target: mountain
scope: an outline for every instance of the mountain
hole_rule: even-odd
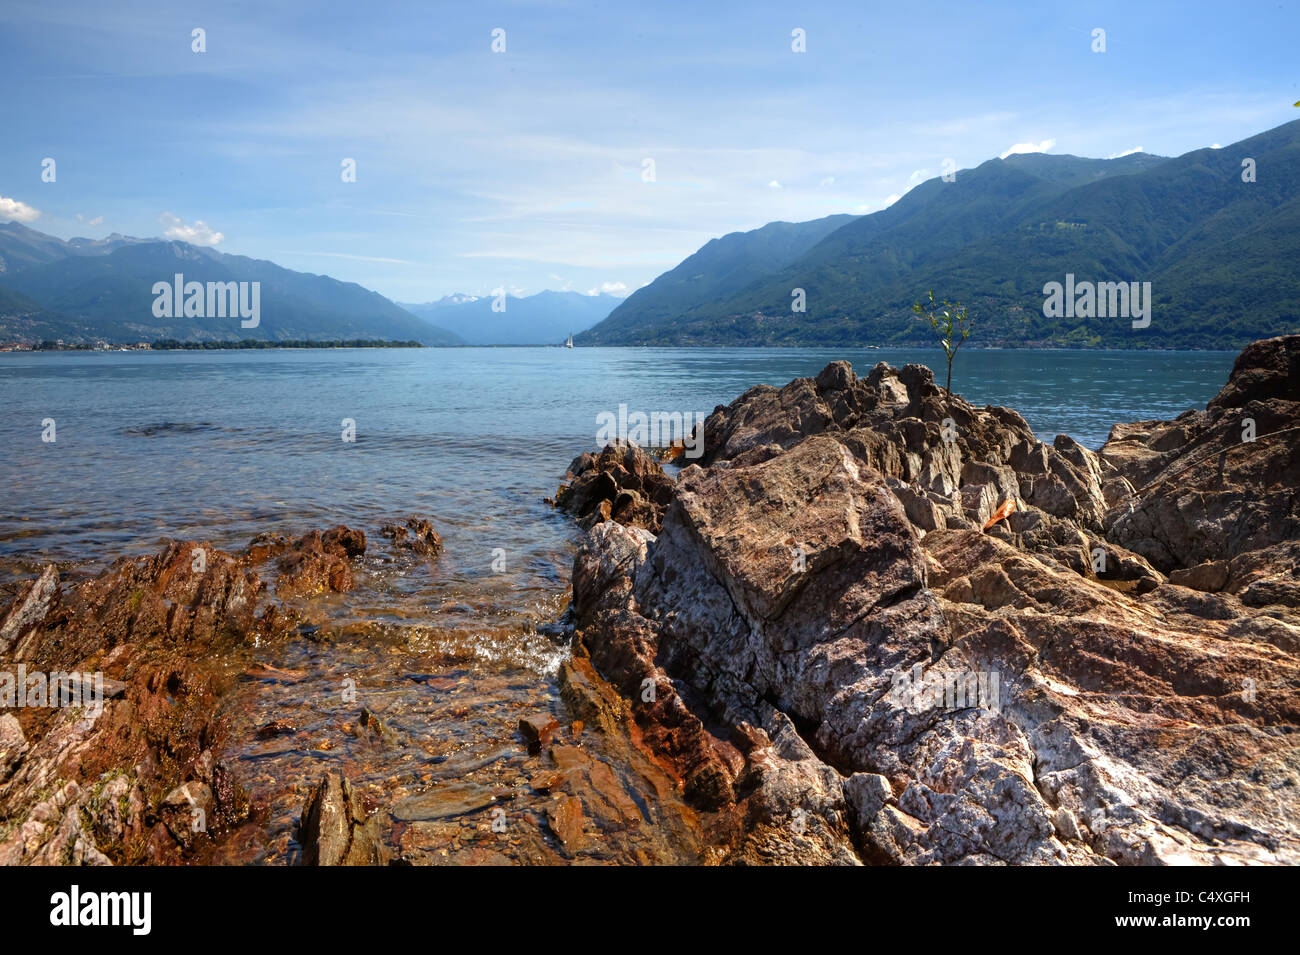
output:
[[[432,303],[402,305],[411,313],[452,331],[472,345],[559,345],[569,336],[586,330],[606,317],[621,300],[606,294],[592,296],[570,291],[543,291],[526,297],[505,296],[503,311],[493,311],[494,296],[451,295]]]
[[[955,181],[927,180],[884,211],[848,220],[779,268],[766,268],[738,289],[729,277],[759,268],[753,261],[704,270],[692,265],[701,294],[677,297],[667,309],[638,292],[605,321],[575,340],[583,344],[925,344],[934,341],[929,328],[914,319],[909,307],[928,292],[968,304],[978,324],[971,342],[986,345],[1099,345],[1112,347],[1235,348],[1249,341],[1295,331],[1300,325],[1300,120],[1224,148],[1197,150],[1172,160],[1140,153],[1109,160],[1039,154],[1013,155],[958,172]],[[1044,285],[1065,280],[1068,272],[1081,282],[1151,282],[1151,326],[1135,330],[1128,318],[1049,318],[1044,315]],[[683,287],[679,274],[715,244],[711,243],[644,289]],[[722,238],[744,259],[739,243],[763,231]],[[804,289],[806,312],[792,311],[792,292]],[[1244,159],[1253,159],[1257,182],[1242,181]]]
[[[0,226],[0,256],[6,266],[0,277],[0,338],[31,341],[58,337],[70,342],[104,339],[114,341],[259,339],[263,340],[338,339],[413,340],[432,345],[465,344],[458,337],[407,312],[378,293],[324,276],[295,272],[263,260],[221,253],[179,241],[140,239],[118,236],[103,240],[59,240],[14,223]],[[243,328],[239,317],[156,317],[154,283],[171,283],[178,272],[186,282],[260,282],[259,319],[257,327]]]
[[[16,222],[0,223],[0,280],[6,275],[34,265],[46,264],[73,256],[105,255],[125,245],[136,244],[149,241],[114,233],[103,239],[74,238],[66,241],[45,234]]]
[[[630,296],[610,314],[608,318],[581,340],[590,344],[605,343],[608,338],[636,334],[644,325],[662,323],[688,311],[696,304],[725,299],[752,283],[790,264],[831,233],[856,218],[845,213],[803,223],[775,222],[749,232],[737,232],[712,240],[673,269]]]

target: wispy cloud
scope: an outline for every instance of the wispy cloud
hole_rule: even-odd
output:
[[[1130,149],[1125,150],[1121,152],[1111,154],[1105,158],[1109,159],[1115,159],[1138,153],[1143,152],[1143,147],[1139,145]]]

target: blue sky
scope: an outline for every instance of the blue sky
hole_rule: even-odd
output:
[[[1138,148],[1166,156],[1241,139],[1300,116],[1300,69],[1295,60],[1300,4],[1275,2],[955,3],[336,3],[268,2],[208,4],[5,0],[0,9],[0,214],[61,237],[168,234],[362,284],[400,301],[426,301],[451,292],[634,291],[716,236],[776,221],[876,211],[940,170],[945,158],[967,168],[1014,148],[1107,157]],[[357,182],[341,182],[343,159],[356,159]],[[56,182],[41,182],[43,158],[56,159]],[[191,51],[195,27],[206,30],[206,53]],[[1106,52],[1092,52],[1094,27],[1106,30]],[[806,31],[806,53],[791,51],[795,28]],[[490,49],[495,28],[505,30],[505,53]],[[654,160],[654,182],[643,178],[646,159]]]

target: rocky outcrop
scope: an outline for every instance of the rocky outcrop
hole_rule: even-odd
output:
[[[1300,539],[1300,394],[1300,335],[1252,343],[1237,358],[1229,381],[1203,411],[1188,411],[1172,421],[1148,421],[1116,425],[1099,455],[1128,480],[1134,490],[1115,501],[1103,520],[1108,538],[1137,552],[1166,573],[1185,571],[1178,579],[1197,589],[1241,593],[1260,579],[1246,575],[1239,563],[1236,576],[1228,576],[1229,563],[1238,556]],[[1283,576],[1271,589],[1290,606],[1300,606],[1300,584],[1294,576],[1294,560],[1276,566]]]
[[[581,526],[588,528],[601,521],[613,520],[621,524],[658,529],[664,508],[671,498],[673,482],[650,454],[633,445],[613,443],[596,454],[588,452],[576,457],[569,467],[565,483],[557,492],[554,505],[574,516]]]
[[[1008,408],[976,408],[936,387],[926,368],[877,366],[861,379],[843,362],[781,388],[756,387],[705,421],[703,464],[682,470],[658,528],[596,521],[574,560],[573,601],[580,650],[628,703],[639,743],[670,771],[689,801],[714,819],[713,833],[732,863],[795,862],[993,864],[1295,863],[1300,860],[1300,746],[1300,666],[1288,579],[1257,575],[1258,566],[1278,567],[1296,535],[1286,529],[1242,533],[1221,567],[1201,571],[1241,591],[1208,594],[1164,573],[1197,559],[1172,537],[1168,556],[1130,532],[1117,514],[1190,513],[1176,501],[1189,484],[1157,479],[1175,460],[1153,467],[1146,452],[1119,453],[1116,435],[1099,456],[1064,436],[1046,445]],[[1280,450],[1265,465],[1224,463],[1220,484],[1249,486],[1261,497],[1295,488],[1295,435],[1285,441],[1295,339],[1248,348],[1198,435],[1247,406],[1268,422]],[[1000,505],[1010,516],[983,529]]]
[[[67,586],[52,565],[25,586],[0,620],[5,666],[0,669],[0,706],[13,705],[20,673],[39,687],[60,673],[60,706],[53,705],[52,688],[35,703],[0,714],[0,864],[121,863],[203,861],[213,849],[213,835],[231,832],[249,820],[252,806],[234,771],[221,757],[227,732],[219,704],[229,685],[220,661],[229,653],[281,637],[294,625],[294,610],[270,599],[262,564],[280,596],[343,588],[351,579],[349,560],[365,550],[364,534],[342,526],[296,539],[262,538],[235,555],[201,542],[174,542],[155,555],[121,560],[96,578]]]

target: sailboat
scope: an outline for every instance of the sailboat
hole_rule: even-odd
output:
[[[573,340],[572,335],[569,335],[565,343],[565,347],[571,349],[573,348]]]

